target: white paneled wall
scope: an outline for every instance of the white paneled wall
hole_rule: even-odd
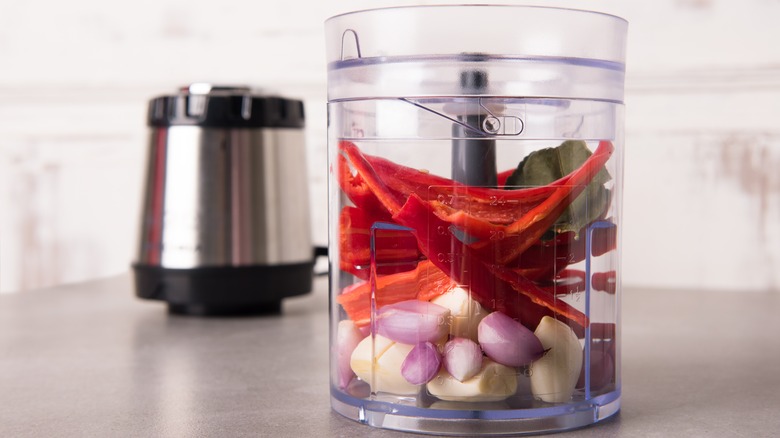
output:
[[[326,243],[325,88],[323,22],[329,15],[368,7],[441,2],[292,0],[284,2],[145,0],[118,3],[93,0],[5,0],[0,3],[0,291],[22,290],[126,272],[134,255],[146,145],[145,111],[148,99],[194,81],[249,84],[305,100],[307,113],[307,144],[315,241]],[[780,290],[780,25],[780,0],[660,0],[652,2],[590,1],[523,2],[590,9],[618,14],[630,20],[627,89],[624,284],[642,286],[728,289],[737,291]]]

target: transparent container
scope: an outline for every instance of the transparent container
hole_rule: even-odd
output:
[[[335,16],[327,21],[331,328],[331,400],[334,411],[371,426],[434,434],[465,435],[501,435],[558,431],[584,426],[615,415],[620,405],[620,245],[623,163],[623,95],[626,22],[618,17],[583,11],[534,7],[469,5],[377,9]]]

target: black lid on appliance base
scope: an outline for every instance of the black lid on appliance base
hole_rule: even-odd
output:
[[[304,128],[304,102],[297,100],[257,94],[248,87],[238,86],[217,86],[201,83],[195,83],[186,87],[181,87],[179,94],[156,97],[149,102],[148,125],[152,127],[187,126],[194,126],[224,128]]]

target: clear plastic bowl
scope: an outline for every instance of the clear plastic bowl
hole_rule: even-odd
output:
[[[623,92],[626,21],[614,16],[574,10],[515,6],[429,6],[371,10],[341,15],[327,20],[331,274],[331,400],[335,412],[372,426],[434,434],[489,435],[548,432],[585,426],[616,414],[620,403],[620,223],[623,162]]]

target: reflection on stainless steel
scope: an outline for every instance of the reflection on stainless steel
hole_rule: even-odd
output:
[[[203,128],[196,126],[173,126],[159,129],[152,133],[143,218],[138,262],[168,268],[185,268],[211,266],[237,266],[299,263],[311,260],[310,232],[304,142],[302,129],[239,129]]]

